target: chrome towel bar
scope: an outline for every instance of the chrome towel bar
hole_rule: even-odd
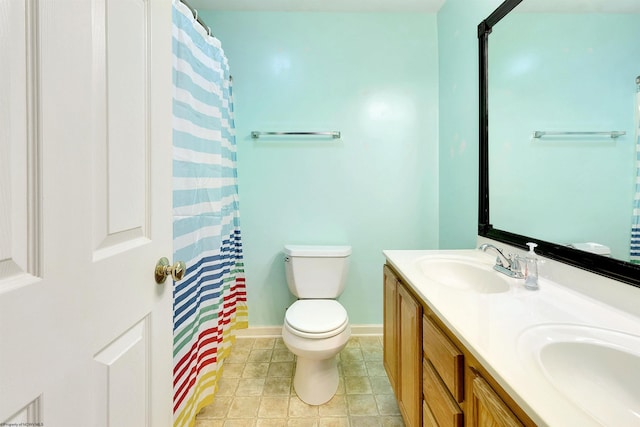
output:
[[[534,131],[533,138],[540,138],[547,135],[550,136],[554,136],[571,135],[575,136],[584,135],[607,135],[614,139],[615,139],[626,134],[626,131],[618,131],[596,132],[585,131],[579,132],[558,132],[538,131]]]
[[[298,132],[294,131],[290,132],[272,132],[252,131],[250,136],[254,139],[258,139],[262,136],[329,136],[333,138],[333,139],[337,139],[341,137],[340,131],[314,132]]]

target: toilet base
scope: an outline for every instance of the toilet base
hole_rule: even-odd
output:
[[[296,369],[294,377],[294,388],[299,398],[306,403],[312,405],[320,405],[329,401],[335,394],[337,390],[339,381],[339,377],[336,357],[321,360],[304,358],[298,356]]]
[[[312,405],[320,405],[329,401],[333,397],[337,390],[339,380],[337,356],[346,345],[351,334],[351,330],[349,324],[342,332],[328,338],[316,339],[303,338],[293,333],[285,322],[282,331],[283,342],[292,353],[297,356],[297,363],[294,376],[294,388],[299,398],[306,403]]]

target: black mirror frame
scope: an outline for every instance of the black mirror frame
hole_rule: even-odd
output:
[[[488,99],[488,39],[493,27],[524,0],[505,0],[493,13],[478,25],[479,54],[479,190],[478,235],[526,250],[526,242],[536,242],[538,246],[536,251],[545,257],[635,286],[640,288],[640,265],[635,264],[570,248],[565,246],[518,234],[494,228],[490,223],[489,210],[489,122]]]

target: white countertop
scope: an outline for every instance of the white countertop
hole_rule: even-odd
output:
[[[510,283],[508,292],[486,294],[453,288],[429,279],[423,274],[417,261],[427,256],[442,255],[470,256],[491,267],[495,262],[495,254],[482,252],[476,249],[452,251],[446,250],[430,251],[424,250],[387,250],[383,252],[389,262],[402,277],[523,409],[537,424],[555,427],[616,425],[595,418],[584,409],[571,401],[550,382],[534,359],[533,350],[528,349],[522,334],[534,327],[547,324],[584,325],[602,329],[609,329],[640,336],[640,318],[634,313],[620,309],[577,291],[572,286],[555,283],[543,277],[545,268],[551,270],[552,261],[543,260],[544,264],[540,269],[539,291],[524,290],[522,279],[507,279]],[[629,298],[635,299],[635,305],[640,307],[640,289],[625,284],[612,293],[618,292],[625,301],[620,301],[622,306],[629,305]],[[599,286],[599,276],[590,274],[588,280],[593,280],[594,294],[607,291],[595,289]],[[584,282],[585,272],[578,271],[575,277]]]

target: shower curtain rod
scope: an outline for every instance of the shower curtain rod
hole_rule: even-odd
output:
[[[193,16],[200,25],[206,30],[207,30],[208,35],[213,37],[211,33],[211,28],[207,25],[205,23],[198,15],[198,10],[193,7],[185,0],[180,0],[181,4],[182,3],[189,8]]]

